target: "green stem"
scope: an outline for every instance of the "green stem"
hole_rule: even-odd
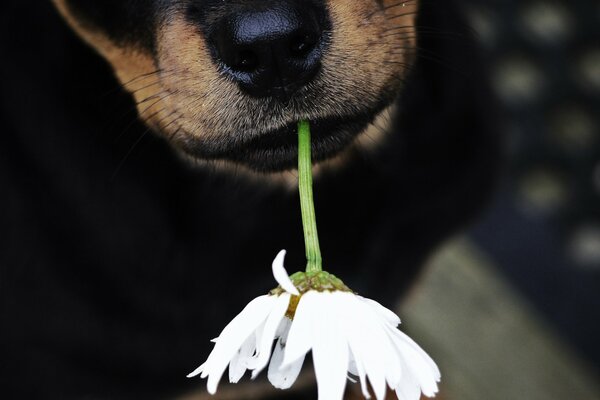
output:
[[[298,125],[298,164],[300,200],[307,261],[306,272],[315,272],[322,271],[322,261],[317,230],[312,187],[312,167],[311,150],[310,127],[308,121],[300,121]]]

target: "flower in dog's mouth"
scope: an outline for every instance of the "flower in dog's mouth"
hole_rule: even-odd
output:
[[[364,397],[370,398],[369,383],[377,400],[384,400],[388,387],[395,391],[400,400],[418,400],[422,393],[430,398],[436,394],[440,373],[435,363],[414,341],[396,328],[401,322],[393,312],[374,301],[355,294],[338,278],[322,270],[322,266],[312,194],[312,185],[309,126],[305,121],[299,124],[299,185],[307,261],[306,271],[288,275],[283,265],[285,251],[281,251],[272,263],[273,274],[279,286],[266,295],[260,296],[249,303],[244,310],[231,321],[214,341],[215,345],[206,362],[189,375],[208,378],[208,393],[215,394],[221,377],[229,365],[229,381],[236,384],[249,369],[253,379],[268,366],[268,379],[277,389],[288,389],[296,381],[307,353],[311,351],[317,382],[319,400],[342,400],[349,373],[358,378]]]
[[[205,363],[188,376],[200,375],[208,380],[207,389],[212,394],[216,393],[217,385],[229,364],[229,381],[236,384],[249,369],[253,379],[268,366],[268,380],[278,389],[289,389],[298,377],[307,352],[311,351],[318,385],[318,399],[323,400],[342,399],[349,373],[359,379],[363,394],[366,398],[370,397],[367,385],[367,378],[377,399],[384,400],[388,387],[395,390],[400,400],[418,400],[422,394],[432,397],[436,394],[440,373],[434,361],[413,341],[396,327],[401,322],[395,314],[375,301],[358,296],[348,289],[340,279],[326,272],[296,273],[289,278],[283,266],[285,251],[281,251],[273,263],[273,273],[280,286],[267,295],[260,296],[249,303],[244,310],[229,323],[215,341],[215,346]]]

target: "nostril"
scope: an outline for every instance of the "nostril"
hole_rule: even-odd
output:
[[[318,43],[318,39],[314,37],[314,35],[305,34],[301,35],[297,35],[290,40],[289,46],[289,50],[292,57],[300,58],[305,56],[309,53],[316,47]]]
[[[251,73],[257,70],[259,65],[259,60],[257,54],[250,50],[240,50],[235,57],[234,61],[231,63],[230,67],[233,71],[240,72]]]

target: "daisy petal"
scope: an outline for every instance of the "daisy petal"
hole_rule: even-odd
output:
[[[304,357],[306,353],[310,350],[313,343],[313,332],[314,326],[313,316],[319,308],[318,293],[310,291],[302,296],[298,304],[290,330],[287,342],[282,366],[285,368],[301,357]]]
[[[280,337],[275,347],[268,370],[268,379],[275,388],[282,389],[288,389],[293,385],[300,373],[305,357],[304,355],[284,368],[282,365],[284,356],[285,347]]]
[[[265,295],[255,299],[248,304],[241,313],[236,316],[225,328],[219,336],[214,348],[204,365],[201,377],[206,378],[208,375],[207,389],[211,395],[215,393],[222,374],[233,357],[256,328],[259,325],[263,323],[273,306],[277,298],[273,296]]]
[[[255,341],[255,350],[259,349],[262,342],[262,338],[266,320],[264,322],[257,327],[254,333]]]
[[[376,398],[381,400],[385,398],[387,388],[386,380],[398,381],[401,373],[401,366],[391,342],[386,333],[379,317],[368,304],[351,294],[345,294],[345,315],[342,319],[347,333],[348,343],[357,365],[362,367],[371,384]]]
[[[299,296],[300,294],[290,279],[288,274],[284,267],[284,259],[286,254],[286,250],[281,250],[274,260],[272,264],[272,271],[275,279],[282,288],[287,292],[293,295]]]
[[[390,334],[398,353],[403,360],[405,360],[405,364],[409,370],[407,372],[413,375],[421,390],[426,397],[433,397],[438,391],[437,381],[439,381],[439,371],[435,364],[431,365],[429,361],[433,362],[427,354],[415,343],[403,333],[399,330],[395,330],[394,334]]]
[[[438,367],[431,357],[411,338],[403,332],[397,329],[393,330],[399,333],[397,334],[418,354],[422,357],[429,366],[434,373],[436,381],[439,381],[441,377],[440,371]]]
[[[362,362],[357,362],[355,356],[351,351],[351,359],[350,366],[354,368],[351,370],[349,366],[349,371],[354,375],[359,377],[360,384],[363,395],[366,399],[370,399],[371,397],[367,387],[366,374]]]
[[[386,321],[393,325],[393,327],[397,327],[401,322],[399,317],[395,313],[374,300],[366,298],[359,296],[355,296],[364,302],[371,308]]]
[[[253,355],[255,348],[255,335],[251,334],[246,340],[240,349],[233,357],[229,365],[229,377],[230,383],[237,383],[242,377],[245,373],[247,369],[247,364],[249,360]]]
[[[271,354],[271,349],[273,345],[273,341],[276,339],[276,335],[278,328],[285,317],[285,314],[289,306],[290,298],[290,294],[286,293],[277,298],[277,302],[266,321],[263,332],[260,344],[257,348],[257,356],[253,361],[249,363],[249,368],[253,369],[252,376],[253,379],[265,368],[269,361]]]
[[[341,400],[343,399],[347,376],[347,367],[349,362],[348,345],[344,337],[343,327],[341,327],[336,318],[330,318],[338,313],[338,304],[331,297],[336,296],[336,293],[323,292],[317,294],[322,300],[320,309],[316,313],[315,333],[319,339],[314,341],[313,354],[314,368],[318,386],[318,400]]]
[[[404,384],[395,390],[398,400],[417,400],[421,399],[421,392],[419,386],[415,384],[408,386]]]
[[[292,320],[286,317],[287,318],[283,318],[277,330],[276,337],[281,338],[282,338],[283,342],[287,344],[287,338],[289,334],[290,329],[292,322]]]
[[[395,389],[396,394],[399,400],[419,400],[421,397],[421,389],[418,383],[415,379],[405,362],[403,362],[403,373],[402,378],[399,384]]]
[[[202,373],[205,367],[206,363],[204,363],[201,365],[196,369],[192,372],[187,375],[187,378],[191,378],[196,376]]]

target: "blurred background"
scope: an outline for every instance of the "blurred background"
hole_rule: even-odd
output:
[[[481,221],[464,236],[448,244],[432,259],[430,268],[420,285],[402,306],[401,315],[406,318],[405,328],[423,339],[442,365],[447,399],[600,399],[598,367],[600,363],[600,0],[462,0],[471,24],[483,48],[490,80],[500,108],[501,130],[506,138],[506,165],[493,202]]]
[[[600,400],[600,0],[460,0],[483,50],[490,83],[497,99],[500,130],[506,139],[506,162],[492,202],[480,220],[461,236],[451,240],[432,257],[421,281],[399,308],[404,328],[439,362],[443,376],[441,400]],[[203,394],[193,399],[206,399]]]

